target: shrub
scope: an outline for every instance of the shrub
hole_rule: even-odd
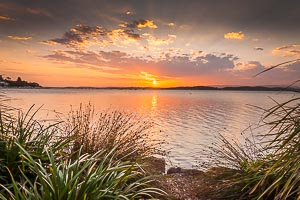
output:
[[[24,200],[30,199],[43,200],[61,200],[70,199],[74,200],[91,199],[95,200],[100,199],[132,199],[151,198],[155,195],[161,195],[165,192],[159,189],[147,186],[152,181],[147,177],[141,177],[140,170],[136,170],[140,167],[135,163],[116,161],[118,162],[112,162],[115,152],[115,148],[110,152],[98,152],[92,155],[79,152],[76,159],[69,159],[57,161],[51,151],[47,151],[48,160],[51,161],[46,165],[38,159],[34,159],[21,145],[17,144],[22,151],[22,156],[32,172],[36,174],[36,178],[32,179],[22,172],[23,181],[17,183],[13,178],[12,172],[10,173],[13,180],[12,184],[8,187],[2,186],[7,192],[9,198]],[[3,196],[2,199],[8,198]]]
[[[5,111],[0,110],[0,170],[1,174],[0,181],[2,184],[11,182],[8,172],[8,170],[12,173],[15,179],[19,178],[21,173],[27,173],[27,168],[24,164],[21,155],[21,150],[16,143],[20,144],[24,148],[36,159],[39,159],[46,162],[47,158],[46,150],[50,149],[56,154],[57,158],[61,152],[62,153],[63,148],[69,143],[69,139],[58,139],[59,137],[58,129],[56,127],[57,124],[48,125],[44,125],[34,119],[34,117],[37,111],[33,112],[33,107],[26,113],[18,112],[17,118],[10,114],[5,116]]]
[[[251,197],[250,192],[253,186],[257,183],[259,175],[259,169],[261,162],[265,159],[265,154],[261,146],[255,142],[255,138],[253,135],[250,137],[244,137],[244,142],[242,143],[235,138],[230,140],[226,138],[222,135],[218,134],[215,142],[201,152],[201,160],[204,160],[200,163],[199,167],[206,172],[209,182],[210,187],[203,187],[200,193],[215,199],[248,199]]]
[[[112,150],[117,144],[116,154],[115,158],[123,158],[123,160],[137,160],[144,159],[155,154],[161,155],[165,153],[159,148],[163,142],[159,140],[155,140],[151,137],[151,133],[152,124],[138,119],[134,114],[129,114],[125,112],[115,111],[108,111],[95,114],[92,105],[88,104],[85,108],[81,105],[78,111],[71,110],[63,128],[66,133],[71,133],[76,138],[73,145],[72,152],[76,152],[81,148],[83,153],[94,153],[100,150]]]
[[[142,158],[151,154],[155,149],[153,144],[149,143],[149,145],[143,140],[146,135],[143,131],[148,129],[148,126],[141,124],[137,126],[127,118],[117,112],[103,121],[99,120],[95,126],[91,121],[86,121],[85,115],[80,115],[70,124],[64,124],[64,122],[47,125],[42,123],[35,119],[35,115],[38,110],[34,111],[33,107],[26,113],[18,112],[17,116],[12,113],[7,114],[6,110],[2,109],[0,100],[0,199],[112,199],[132,199],[151,198],[155,195],[164,195],[163,191],[157,188],[151,187],[152,177],[147,176],[144,172],[142,167],[133,159]],[[104,131],[106,138],[103,138],[93,133],[103,133],[99,131]],[[92,132],[86,125],[93,127],[99,132]],[[142,137],[137,134],[142,132]],[[65,130],[60,128],[65,126]],[[80,119],[84,121],[75,121]],[[76,113],[84,113],[80,111]]]
[[[300,124],[300,98],[295,98],[280,104],[278,104],[269,110],[269,111],[265,117],[266,124],[271,127],[269,133],[265,136],[270,139],[267,142],[266,148],[263,150],[267,151],[271,149],[274,150],[271,161],[266,160],[268,164],[268,168],[261,165],[263,167],[264,171],[263,175],[252,191],[253,193],[261,188],[265,189],[256,197],[259,199],[264,199],[267,197],[274,197],[274,199],[300,199]]]
[[[300,111],[300,98],[295,98],[277,105],[268,110],[264,117],[265,126],[269,127],[270,131],[260,136],[264,136],[264,141],[259,143],[246,138],[246,142],[244,146],[236,142],[228,141],[224,136],[219,136],[219,145],[214,143],[205,154],[208,158],[206,163],[200,166],[207,171],[207,175],[211,178],[212,187],[206,189],[205,193],[211,193],[216,197],[224,199],[283,199],[299,199],[300,197]],[[214,168],[209,169],[209,165]]]

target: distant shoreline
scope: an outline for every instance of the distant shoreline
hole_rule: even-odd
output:
[[[164,88],[144,87],[0,87],[0,88],[7,89],[88,89],[115,90],[204,90],[223,91],[283,91],[300,92],[300,88],[290,87],[280,87],[254,86],[231,86],[223,87],[203,86],[195,86],[187,87],[183,86],[185,87],[172,87]]]

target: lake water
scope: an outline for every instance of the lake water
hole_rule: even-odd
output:
[[[200,151],[205,144],[209,144],[217,133],[225,134],[227,138],[234,136],[239,138],[242,132],[249,127],[249,125],[257,123],[261,117],[262,111],[253,108],[253,106],[258,106],[264,108],[269,108],[274,105],[272,98],[279,102],[283,102],[297,94],[290,92],[264,92],[242,91],[203,91],[173,90],[113,90],[91,89],[0,89],[10,97],[15,98],[11,103],[13,106],[27,110],[34,104],[38,107],[43,105],[39,114],[42,117],[50,120],[54,118],[56,112],[67,114],[70,110],[71,106],[76,109],[82,103],[87,105],[90,101],[94,106],[97,112],[109,109],[126,111],[136,113],[146,120],[152,121],[155,125],[153,133],[153,137],[163,139],[166,143],[163,148],[170,151],[169,159],[172,164],[183,167],[191,167],[197,164],[197,160]],[[253,132],[261,130],[258,129]]]

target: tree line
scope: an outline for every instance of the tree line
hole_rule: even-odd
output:
[[[15,80],[11,80],[11,78],[9,77],[5,77],[4,79],[2,75],[0,75],[0,86],[5,87],[41,87],[38,83],[34,82],[29,82],[24,80],[23,81],[21,77],[19,77]]]

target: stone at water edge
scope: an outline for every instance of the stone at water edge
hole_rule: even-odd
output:
[[[181,173],[182,173],[182,168],[178,167],[172,167],[167,170],[167,174]]]

